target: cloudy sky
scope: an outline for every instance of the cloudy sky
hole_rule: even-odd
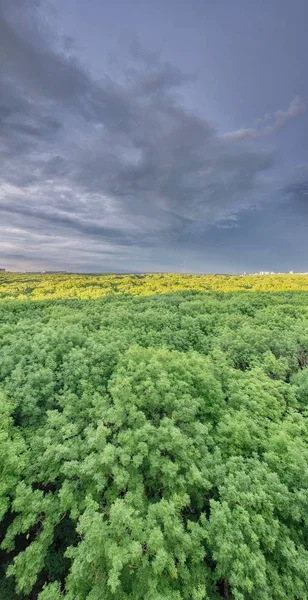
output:
[[[232,272],[261,270],[308,271],[308,0],[145,0],[0,0],[0,266],[13,270],[59,269],[85,271],[124,271]]]

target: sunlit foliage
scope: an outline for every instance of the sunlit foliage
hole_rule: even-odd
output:
[[[0,598],[8,600],[222,600],[308,600],[308,291],[264,293],[269,285],[291,290],[294,281],[283,277],[279,284],[256,278],[263,291],[232,293],[232,288],[246,279],[207,279],[208,293],[193,290],[159,295],[167,282],[166,291],[195,285],[198,277],[164,276],[92,278],[88,288],[86,277],[46,276],[32,282],[24,276],[3,275],[0,327]],[[112,295],[85,301],[84,294],[100,290],[98,296],[122,282]],[[211,291],[216,284],[227,292]],[[76,299],[57,300],[63,294]]]
[[[116,275],[112,274],[101,275],[73,274],[32,274],[0,273],[0,298],[6,298],[22,300],[29,299],[33,300],[74,298],[85,299],[96,299],[110,294],[153,295],[153,294],[195,290],[207,292],[213,291],[222,292],[247,291],[264,291],[271,292],[308,290],[308,275],[289,275],[282,274],[261,276],[257,275],[236,276],[222,275],[213,275],[157,274]]]

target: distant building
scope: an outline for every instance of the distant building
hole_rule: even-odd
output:
[[[66,271],[42,271],[42,273],[47,274],[64,274],[68,272]]]

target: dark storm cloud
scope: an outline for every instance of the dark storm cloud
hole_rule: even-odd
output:
[[[0,76],[0,204],[1,226],[5,244],[17,230],[49,235],[59,234],[59,254],[66,239],[78,243],[82,237],[85,248],[99,239],[104,244],[141,248],[175,246],[197,233],[202,236],[209,225],[229,223],[242,210],[252,207],[268,200],[273,186],[269,173],[275,163],[273,151],[251,144],[251,140],[261,136],[258,132],[273,133],[303,110],[303,100],[295,99],[286,110],[276,112],[271,122],[259,130],[247,129],[220,136],[212,123],[192,113],[181,105],[177,94],[189,78],[178,69],[135,48],[133,54],[133,67],[115,81],[106,76],[98,80],[67,53],[60,39],[50,35],[49,29],[37,26],[45,3],[0,0],[0,37],[1,43]],[[74,246],[69,259],[74,262]],[[27,254],[27,241],[23,250]]]
[[[47,208],[43,210],[18,203],[5,204],[3,201],[0,206],[0,213],[6,217],[12,215],[13,220],[6,219],[13,225],[23,225],[25,221],[30,223],[30,228],[36,230],[40,227],[43,231],[47,227],[50,231],[55,230],[56,232],[60,229],[71,230],[94,237],[99,236],[107,241],[111,240],[116,243],[127,245],[132,245],[136,242],[135,238],[127,233],[115,228],[107,227],[94,222],[88,222],[63,213],[58,213],[53,209],[50,213]],[[139,236],[143,245],[147,245],[151,241],[146,237]]]
[[[60,52],[54,53],[50,51],[44,39],[31,39],[30,34],[26,29],[22,30],[22,23],[11,24],[4,10],[1,15],[0,24],[1,53],[2,71],[8,72],[10,76],[17,79],[20,85],[29,86],[34,94],[45,97],[49,100],[59,100],[70,103],[86,93],[89,81],[86,75],[74,61]]]
[[[306,217],[308,214],[308,167],[307,170],[306,177],[301,178],[300,180],[287,186],[284,191],[286,197],[294,212],[295,213],[303,215]]]

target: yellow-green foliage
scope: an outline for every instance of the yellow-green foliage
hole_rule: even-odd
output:
[[[231,276],[223,275],[158,274],[118,275],[113,274],[99,275],[75,274],[30,274],[0,273],[0,298],[24,300],[29,298],[34,300],[76,298],[83,299],[95,299],[111,294],[153,295],[153,294],[194,290],[199,291],[233,292],[238,291],[258,291],[271,292],[308,290],[308,275],[300,275],[296,274]]]

